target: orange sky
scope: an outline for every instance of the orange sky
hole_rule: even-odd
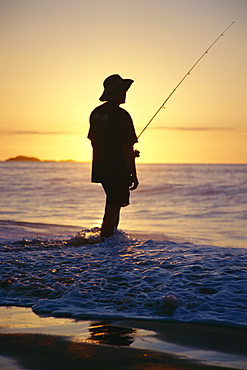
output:
[[[187,78],[141,137],[137,147],[142,152],[138,162],[197,163],[247,163],[247,72],[247,0],[209,0],[205,1],[191,0],[104,0],[1,0],[0,5],[0,46],[1,50],[0,89],[1,94],[0,125],[0,160],[19,155],[35,156],[44,159],[89,161],[91,157],[90,142],[86,139],[88,128],[88,118],[93,108],[101,103],[98,99],[102,92],[102,81],[110,74],[117,73],[126,78],[131,78],[135,81],[127,95],[127,101],[124,107],[131,114],[138,134],[177,84],[200,56],[232,21],[237,21],[209,52]]]

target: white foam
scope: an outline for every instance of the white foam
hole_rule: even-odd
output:
[[[119,232],[102,243],[98,242],[99,229],[84,231],[72,238],[72,244],[66,239],[36,239],[32,241],[21,240],[13,244],[2,245],[0,257],[1,269],[1,284],[0,305],[8,305],[31,306],[36,313],[63,317],[86,318],[140,318],[178,321],[240,326],[247,327],[247,314],[246,309],[247,297],[246,274],[247,253],[245,249],[233,248],[222,248],[211,246],[198,246],[188,243],[178,243],[166,241],[140,240],[131,238],[123,232]],[[85,237],[92,243],[85,245]],[[82,243],[77,242],[81,239]]]

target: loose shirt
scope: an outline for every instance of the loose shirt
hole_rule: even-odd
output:
[[[93,149],[92,178],[92,182],[112,184],[123,181],[129,181],[131,174],[124,157],[123,148],[124,145],[133,145],[137,142],[137,138],[131,117],[127,111],[119,107],[118,105],[107,102],[94,109],[90,116],[90,127],[88,137],[91,141]]]

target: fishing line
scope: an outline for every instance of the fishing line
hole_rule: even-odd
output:
[[[200,57],[189,70],[176,86],[165,100],[163,103],[150,120],[141,132],[138,137],[138,139],[147,128],[162,108],[165,108],[165,105],[170,98],[185,79],[191,72],[195,67],[208,52],[214,45],[224,34],[235,22],[234,20],[216,39],[208,48]]]

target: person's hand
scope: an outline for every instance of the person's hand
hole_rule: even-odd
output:
[[[136,175],[132,175],[131,178],[131,184],[130,189],[131,191],[136,189],[138,187],[139,183],[138,179]]]
[[[140,151],[138,150],[134,150],[134,154],[135,158],[141,157],[140,156]]]

